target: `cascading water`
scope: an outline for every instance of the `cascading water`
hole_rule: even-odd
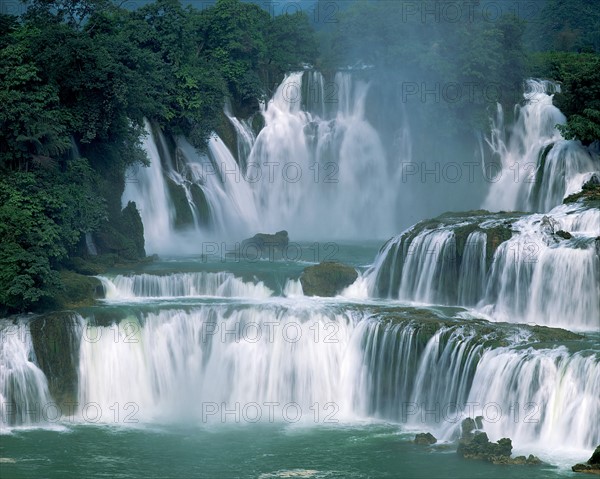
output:
[[[127,276],[119,275],[113,278],[99,277],[102,282],[107,300],[129,300],[138,298],[166,298],[199,297],[207,296],[212,297],[232,297],[263,299],[270,297],[274,293],[261,282],[256,283],[246,282],[230,273],[225,272],[211,273],[179,273],[159,276],[146,274]]]
[[[42,409],[53,402],[49,393],[47,379],[36,363],[34,351],[28,324],[24,322],[13,323],[6,320],[0,320],[0,431],[14,425],[39,425],[45,422]]]
[[[140,211],[145,228],[146,248],[149,253],[198,252],[194,241],[209,238],[237,240],[260,231],[288,230],[297,239],[309,234],[314,237],[379,237],[391,234],[399,221],[396,208],[404,192],[399,187],[402,162],[410,161],[411,149],[410,133],[407,124],[397,135],[393,153],[386,151],[379,134],[367,119],[365,113],[369,84],[353,79],[351,73],[337,73],[333,82],[327,83],[319,72],[299,72],[288,75],[262,110],[265,125],[256,137],[248,122],[237,119],[226,108],[225,113],[236,132],[238,163],[216,133],[208,142],[208,155],[201,154],[184,138],[177,138],[174,159],[168,143],[160,131],[146,124],[148,133],[142,142],[150,160],[150,167],[129,170],[122,202],[135,201]]]
[[[146,121],[145,126],[147,134],[142,139],[143,147],[149,157],[149,166],[144,168],[133,167],[127,172],[125,188],[122,198],[122,205],[126,206],[129,201],[134,201],[140,213],[144,227],[145,248],[149,252],[160,252],[171,247],[173,239],[173,221],[174,215],[166,185],[157,145],[153,137],[151,125]]]
[[[207,306],[191,310],[167,310],[145,314],[140,321],[132,318],[121,322],[119,328],[124,336],[130,328],[130,342],[114,341],[109,327],[103,328],[105,332],[91,331],[90,336],[104,338],[96,342],[82,341],[80,355],[80,404],[97,403],[103,408],[118,402],[139,405],[139,417],[146,421],[181,415],[181,419],[207,422],[210,409],[210,419],[220,423],[223,410],[234,411],[230,422],[240,422],[239,416],[252,406],[251,415],[264,413],[263,421],[268,422],[267,411],[271,406],[281,420],[286,419],[281,415],[297,413],[312,417],[315,407],[323,407],[340,397],[339,369],[346,353],[345,348],[353,328],[353,320],[348,314],[299,308],[244,306]],[[322,338],[330,337],[329,341],[318,340],[320,334]],[[118,368],[125,363],[128,368]]]
[[[525,105],[517,108],[517,120],[506,138],[502,109],[498,105],[498,115],[488,142],[494,156],[500,159],[500,172],[492,168],[487,171],[491,181],[491,187],[483,207],[492,211],[520,211],[545,212],[562,203],[563,198],[580,190],[583,184],[589,177],[590,173],[600,169],[600,155],[592,148],[585,148],[577,141],[566,141],[555,126],[566,122],[565,116],[552,103],[553,93],[560,90],[558,85],[548,81],[528,80],[525,95]]]
[[[400,422],[415,428],[426,428],[450,439],[463,418],[475,414],[484,416],[485,428],[493,438],[509,433],[524,445],[544,441],[552,445],[559,444],[567,434],[576,448],[591,448],[600,438],[600,430],[590,419],[600,410],[600,356],[589,352],[570,353],[563,347],[555,349],[519,349],[532,333],[515,329],[494,333],[485,324],[465,322],[445,325],[430,316],[429,322],[417,319],[385,322],[361,313],[314,305],[307,308],[272,304],[267,306],[213,305],[189,309],[167,309],[121,320],[115,332],[115,326],[88,326],[87,334],[96,340],[80,342],[79,404],[96,403],[104,410],[117,403],[131,407],[140,422],[192,420],[200,424],[214,422],[269,422],[301,419],[313,421],[316,414],[331,413],[334,421],[373,417]],[[514,347],[492,348],[494,342],[513,341]],[[582,410],[575,407],[575,396],[580,398]]]
[[[386,243],[367,272],[337,298],[317,299],[303,296],[298,266],[284,261],[234,265],[236,273],[205,271],[199,261],[140,266],[147,273],[102,275],[106,299],[95,307],[82,309],[82,332],[76,351],[76,370],[79,425],[89,420],[85,408],[92,403],[102,412],[97,421],[112,423],[118,410],[124,422],[205,424],[234,423],[391,421],[409,430],[431,431],[444,440],[455,439],[463,417],[481,415],[491,440],[511,436],[516,446],[559,449],[566,444],[586,454],[600,442],[600,430],[593,419],[600,414],[600,359],[594,339],[524,323],[534,323],[590,331],[598,328],[600,281],[597,235],[600,228],[600,210],[578,203],[556,206],[593,167],[578,144],[561,140],[553,124],[563,120],[546,92],[532,92],[509,141],[491,140],[504,162],[504,172],[523,158],[541,161],[535,184],[504,184],[506,196],[490,195],[487,201],[507,200],[503,207],[550,211],[546,214],[494,213],[483,211],[445,215],[418,224]],[[122,202],[134,200],[142,212],[148,252],[182,253],[198,250],[198,239],[279,229],[293,222],[298,233],[382,234],[395,229],[394,206],[398,199],[397,171],[376,130],[366,121],[365,105],[368,86],[343,73],[336,76],[337,102],[328,103],[323,76],[314,73],[289,75],[263,110],[265,126],[255,139],[246,124],[229,117],[238,134],[239,166],[223,142],[215,136],[209,141],[207,154],[200,154],[183,137],[170,141],[156,131],[144,139],[151,166],[130,174]],[[25,411],[53,401],[46,378],[38,365],[26,321],[0,323],[0,391],[2,406],[14,404],[16,414],[2,416],[2,428],[35,423]],[[259,270],[285,272],[275,289],[252,276]],[[301,168],[303,176],[296,181],[284,181],[283,169]],[[312,99],[303,82],[307,79],[322,95]],[[180,205],[189,207],[190,221],[181,223]],[[436,304],[429,308],[403,305],[397,301]],[[482,314],[511,324],[482,320]],[[337,184],[324,181],[334,171]],[[343,296],[365,299],[360,305]],[[251,181],[259,170],[264,177]]]
[[[243,178],[235,160],[220,138],[215,135],[208,140],[208,154],[201,154],[184,138],[176,138],[175,161],[171,156],[167,142],[162,133],[154,134],[151,125],[146,121],[147,134],[143,140],[143,146],[149,158],[149,166],[144,168],[136,167],[129,170],[126,176],[126,185],[122,199],[123,207],[130,201],[134,201],[140,211],[143,224],[147,253],[174,253],[181,254],[202,251],[201,241],[219,238],[226,233],[237,240],[257,228],[259,223],[252,192],[249,185]],[[189,215],[188,221],[184,211]]]
[[[485,427],[493,437],[508,436],[521,445],[541,445],[549,449],[557,446],[577,449],[596,447],[600,438],[600,425],[594,419],[600,409],[600,374],[598,353],[592,351],[570,354],[565,347],[553,349],[533,349],[515,350],[503,348],[485,353],[477,366],[468,400],[476,409],[475,414],[481,414],[487,407],[490,420]]]
[[[308,74],[308,92],[303,96],[303,73],[295,73],[287,76],[263,110],[265,125],[257,137],[248,160],[249,174],[254,167],[263,174],[254,186],[257,203],[265,214],[263,226],[268,230],[287,229],[296,236],[310,233],[315,237],[363,237],[366,231],[372,236],[380,236],[392,232],[397,220],[394,215],[400,169],[399,158],[389,159],[377,132],[365,117],[365,105],[369,86],[365,82],[353,81],[350,73],[338,73],[333,83],[337,88],[334,97],[328,90],[322,76],[313,72]],[[268,166],[272,166],[273,176],[266,175]]]
[[[575,205],[559,206],[546,215],[530,215],[521,218],[487,214],[458,220],[441,217],[447,224],[436,223],[433,230],[426,225],[419,233],[409,230],[388,243],[365,276],[371,295],[435,304],[473,306],[501,321],[534,323],[579,330],[596,330],[600,314],[600,260],[595,241],[600,223],[600,211]],[[461,252],[457,250],[457,241],[465,235],[465,228],[473,230],[467,237]],[[561,231],[568,232],[570,240],[558,235]]]

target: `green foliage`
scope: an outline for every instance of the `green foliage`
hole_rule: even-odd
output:
[[[62,287],[58,270],[81,263],[73,260],[83,249],[83,235],[94,231],[100,249],[116,258],[135,260],[145,257],[142,220],[133,202],[121,211],[120,199],[124,185],[124,173],[130,165],[147,162],[140,141],[145,117],[172,134],[186,134],[195,146],[202,149],[220,121],[226,95],[249,116],[255,112],[271,77],[280,77],[284,71],[313,60],[316,48],[312,30],[303,14],[273,19],[256,5],[234,0],[222,0],[202,11],[182,7],[178,0],[159,0],[131,12],[108,0],[32,0],[22,18],[0,15],[0,237],[0,306],[16,311],[36,308],[59,296]]]
[[[587,0],[547,0],[540,12],[532,20],[528,35],[529,43],[534,50],[541,51],[551,51],[600,53],[600,10],[596,2]]]
[[[537,54],[532,62],[531,73],[535,76],[550,78],[561,83],[561,92],[556,94],[554,102],[568,118],[567,124],[559,127],[564,137],[568,139],[577,139],[586,145],[600,139],[600,55],[596,54],[568,53],[553,53]]]
[[[41,300],[49,298],[61,289],[56,270],[61,261],[74,251],[83,234],[96,229],[104,216],[103,201],[94,195],[91,177],[91,170],[83,158],[71,163],[66,172],[61,172],[51,165],[45,165],[34,171],[6,173],[0,180],[0,303],[16,310],[31,308]]]

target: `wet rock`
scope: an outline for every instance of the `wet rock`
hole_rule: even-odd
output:
[[[305,268],[305,269],[300,277],[300,281],[305,295],[310,296],[332,297],[339,293],[346,287],[352,284],[357,279],[358,274],[354,268],[337,262],[326,261],[319,264]]]
[[[59,273],[62,285],[61,291],[55,295],[54,300],[57,307],[62,309],[90,306],[95,304],[96,300],[104,297],[104,290],[101,281],[95,277],[78,274],[71,271],[64,270]]]
[[[600,475],[600,445],[596,447],[596,448],[589,460],[585,463],[580,463],[572,466],[572,471],[577,472],[582,472],[587,473],[596,474]]]
[[[415,437],[414,442],[415,444],[422,445],[429,445],[434,444],[438,441],[437,440],[431,433],[418,433]]]
[[[288,232],[284,230],[271,234],[259,233],[252,237],[243,241],[241,245],[242,256],[260,257],[272,259],[275,257],[281,257],[282,253],[287,249],[289,242]]]
[[[49,392],[64,412],[77,401],[77,388],[78,378],[77,373],[79,361],[79,345],[80,339],[78,318],[74,312],[64,311],[47,314],[33,319],[30,324],[31,337],[38,365],[48,379]]]
[[[461,423],[461,430],[462,432],[457,451],[460,456],[466,459],[481,460],[497,464],[528,465],[543,464],[537,457],[530,455],[526,458],[525,456],[518,456],[511,459],[512,445],[512,441],[508,438],[503,438],[494,443],[490,441],[486,433],[477,430],[478,426],[482,424],[482,416],[475,419],[467,418]]]
[[[569,232],[562,230],[560,230],[555,233],[555,234],[560,237],[567,240],[572,238],[573,236]]]

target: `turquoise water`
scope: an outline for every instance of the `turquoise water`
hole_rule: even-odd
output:
[[[142,477],[159,479],[204,478],[208,479],[227,478],[437,478],[523,478],[538,479],[571,476],[570,472],[553,467],[505,466],[461,460],[451,448],[417,446],[411,443],[413,435],[400,433],[395,425],[379,425],[320,427],[307,428],[274,424],[270,425],[236,426],[226,425],[208,430],[179,426],[133,429],[113,427],[79,426],[69,428],[63,432],[40,430],[23,431],[2,437],[0,451],[3,461],[0,465],[1,477],[9,479],[42,478],[55,479],[101,477],[124,479]]]
[[[293,423],[279,421],[254,423],[233,421],[204,423],[196,416],[180,411],[164,410],[147,420],[141,407],[134,424],[124,422],[126,395],[120,404],[121,415],[118,421],[110,421],[110,411],[104,411],[106,424],[92,424],[66,418],[47,428],[15,428],[0,436],[0,478],[31,478],[199,478],[476,478],[555,478],[572,476],[569,465],[586,460],[580,450],[573,452],[557,450],[553,443],[547,447],[513,442],[513,455],[535,453],[551,464],[540,466],[504,466],[461,459],[456,453],[456,445],[442,442],[430,447],[413,445],[415,430],[403,424],[383,423],[368,419],[363,422],[343,417],[328,425],[321,421]],[[131,300],[108,302],[79,311],[84,318],[94,316],[99,324],[109,324],[127,317],[147,318],[149,314],[182,311],[189,315],[204,307],[222,308],[225,319],[234,311],[253,308],[261,314],[272,311],[296,309],[310,315],[316,312],[350,312],[362,310],[361,301],[338,298],[317,299],[280,297],[287,279],[297,279],[306,266],[327,258],[310,255],[327,247],[334,255],[328,258],[351,264],[363,272],[376,255],[382,241],[358,243],[302,243],[302,260],[253,260],[232,256],[171,257],[141,266],[135,270],[116,269],[106,276],[137,273],[164,275],[179,272],[209,272],[228,271],[250,282],[262,281],[275,293],[268,299],[221,297],[136,298]],[[376,318],[391,310],[398,311],[399,301],[364,300]],[[438,318],[451,322],[465,312],[463,308],[431,306],[426,309]],[[593,347],[597,340],[595,336],[583,341],[565,342],[573,351]],[[181,391],[182,403],[191,408],[197,397],[184,387]],[[127,345],[122,342],[113,345],[115,354],[122,354]],[[190,347],[189,337],[181,336],[179,345]],[[242,352],[233,348],[224,352],[246,357]],[[127,369],[132,365],[120,359],[118,367]],[[324,351],[315,349],[321,359],[328,357]],[[296,373],[300,371],[303,360],[294,364]],[[335,369],[333,361],[329,366],[329,378]],[[408,306],[407,310],[420,314],[415,307]],[[127,389],[122,378],[120,388]],[[292,376],[287,383],[295,384]],[[188,363],[190,370],[196,365]]]

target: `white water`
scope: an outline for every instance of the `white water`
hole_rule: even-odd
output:
[[[534,323],[576,330],[598,330],[600,318],[600,262],[593,236],[574,230],[572,240],[557,240],[549,231],[543,215],[530,215],[513,224],[520,233],[498,247],[488,278],[486,295],[480,306],[499,320]],[[600,216],[600,210],[588,210],[584,219],[577,220],[577,207],[571,207],[571,217],[564,223],[573,226],[583,223],[585,228],[589,227],[589,213],[595,211],[595,217]],[[559,214],[555,218],[552,212],[546,217],[555,222],[557,231],[561,224],[561,212],[568,211],[568,207],[559,207]]]
[[[286,229],[295,237],[309,233],[314,237],[378,237],[392,232],[397,220],[394,214],[398,188],[400,158],[388,158],[378,133],[365,117],[365,104],[369,86],[365,83],[352,80],[350,74],[337,73],[333,83],[337,86],[336,97],[326,104],[328,93],[321,75],[317,73],[307,74],[308,89],[321,100],[307,109],[303,109],[303,103],[311,99],[302,97],[303,73],[295,73],[287,76],[263,111],[265,126],[257,137],[248,160],[249,175],[253,177],[260,171],[263,177],[253,185],[257,203],[264,213],[263,228],[270,231]],[[268,164],[272,166],[273,175],[268,175]],[[407,135],[403,141],[409,142]],[[406,145],[404,151],[411,150]]]
[[[265,126],[256,136],[248,123],[235,118],[226,108],[226,113],[237,134],[238,163],[216,133],[208,142],[208,154],[199,154],[185,138],[177,138],[176,158],[172,158],[166,140],[159,131],[156,138],[148,123],[143,145],[150,160],[149,168],[136,167],[127,172],[127,183],[122,199],[123,206],[134,200],[140,210],[145,231],[147,253],[183,254],[201,251],[201,241],[212,239],[238,240],[260,232],[288,230],[294,238],[382,237],[393,233],[398,222],[397,207],[405,192],[399,186],[402,162],[410,161],[412,147],[407,123],[397,135],[393,153],[386,152],[379,134],[366,118],[365,110],[369,84],[352,78],[349,73],[338,73],[332,83],[327,84],[319,72],[288,74],[262,112]],[[176,225],[176,208],[165,178],[184,190],[188,204],[177,208],[190,208],[194,223],[184,226]],[[191,191],[200,187],[207,205],[200,205]],[[204,209],[211,211],[208,220],[201,214]]]
[[[555,446],[567,442],[571,447],[588,450],[600,441],[600,429],[593,419],[600,411],[600,359],[596,354],[567,352],[564,347],[550,350],[508,349],[485,350],[481,335],[465,327],[443,327],[433,332],[418,322],[387,324],[356,314],[323,308],[212,306],[185,310],[167,310],[144,314],[141,322],[133,317],[121,322],[115,337],[115,327],[93,328],[86,333],[100,341],[81,341],[79,404],[97,403],[105,410],[115,403],[134,405],[141,422],[189,421],[199,424],[213,423],[296,422],[296,410],[306,422],[324,422],[328,412],[334,422],[376,417],[401,422],[410,427],[434,431],[438,437],[451,438],[465,416],[484,415],[484,428],[493,440],[509,435],[517,445]]]
[[[504,124],[503,113],[500,106],[488,144],[494,156],[500,159],[500,172],[492,167],[486,172],[492,184],[483,208],[493,211],[534,211],[545,212],[560,204],[564,197],[581,190],[581,186],[589,177],[589,173],[600,169],[600,158],[597,152],[584,147],[577,141],[565,141],[555,125],[566,123],[566,118],[552,103],[554,91],[559,91],[558,85],[548,81],[528,80],[524,106],[516,108],[517,119],[514,125],[508,129]],[[542,155],[547,148],[551,148],[542,164]],[[541,181],[536,186],[536,179],[541,173]]]
[[[267,299],[274,293],[261,282],[246,282],[230,273],[226,272],[213,273],[201,272],[199,273],[178,273],[163,275],[140,274],[127,276],[123,275],[118,275],[112,278],[100,276],[105,292],[105,300],[110,301],[116,301],[129,300],[137,298],[167,298],[190,297],[215,297]]]
[[[96,342],[82,341],[80,353],[80,403],[98,402],[104,410],[115,402],[136,404],[139,408],[139,418],[144,422],[172,419],[198,422],[252,422],[246,414],[254,416],[257,405],[264,415],[261,421],[268,422],[268,407],[273,407],[279,421],[287,421],[285,414],[294,415],[298,407],[304,420],[314,420],[314,404],[319,403],[321,408],[341,396],[340,369],[353,326],[352,320],[348,315],[301,309],[288,309],[257,307],[207,307],[190,311],[172,310],[145,314],[141,326],[133,320],[122,322],[120,328],[125,339],[125,324],[136,333],[133,341],[115,341],[113,332],[106,328],[88,333],[105,339]],[[223,418],[220,412],[235,411],[239,411]],[[217,415],[205,415],[215,405]]]
[[[15,324],[5,320],[0,320],[0,433],[8,432],[13,425],[27,426],[47,423],[44,413],[50,418],[54,417],[55,409],[51,409],[52,399],[49,393],[47,379],[36,363],[29,327],[26,323],[20,322]]]
[[[476,305],[479,300],[483,295],[486,275],[486,252],[487,234],[482,231],[474,231],[468,236],[461,263],[458,275],[459,280],[458,287],[458,304],[470,306]]]
[[[420,232],[411,242],[404,238],[410,231],[397,237],[386,246],[364,278],[371,296],[381,296],[425,303],[472,306],[499,321],[538,324],[575,330],[596,331],[600,325],[600,260],[596,247],[595,238],[600,230],[600,210],[586,209],[576,205],[560,205],[546,215],[539,214],[526,216],[512,223],[513,237],[498,246],[488,271],[486,264],[486,242],[491,241],[484,229],[498,224],[498,220],[483,222],[475,218],[484,230],[472,232],[467,239],[460,264],[457,254],[454,233],[449,226]],[[573,238],[566,241],[553,233],[562,230],[571,233]]]
[[[446,230],[432,230],[419,235],[414,239],[410,246],[410,250],[406,256],[402,272],[401,286],[398,294],[399,298],[426,303],[433,303],[438,301],[444,304],[448,302],[445,284],[448,280],[453,280],[449,276],[455,272],[457,266],[456,255],[456,247],[453,232]]]
[[[166,140],[160,132],[157,139],[146,121],[147,134],[142,141],[150,162],[148,167],[133,166],[126,175],[126,185],[122,198],[122,205],[126,206],[127,202],[134,201],[139,209],[144,227],[145,246],[147,253],[177,254],[196,253],[204,251],[202,241],[218,239],[227,232],[229,239],[239,239],[258,228],[259,223],[253,195],[249,185],[242,177],[241,172],[235,160],[220,138],[215,135],[208,141],[208,154],[201,154],[184,138],[177,138],[176,159],[171,158]],[[171,180],[175,188],[180,188],[186,199],[194,223],[177,226],[175,206],[166,182]],[[197,188],[204,197],[203,204],[197,204],[192,188]],[[202,211],[206,211],[207,219],[202,219]],[[164,157],[159,154],[159,143]]]
[[[137,166],[130,168],[126,175],[126,183],[122,198],[122,206],[125,207],[129,201],[135,201],[144,226],[144,234],[146,253],[163,252],[165,248],[169,248],[173,241],[173,231],[172,224],[174,216],[164,177],[157,145],[153,137],[150,124],[146,121],[145,127],[147,133],[142,140],[143,147],[149,158],[150,163],[148,167],[141,167]]]
[[[569,354],[565,348],[536,350],[530,349],[516,351],[502,348],[485,354],[479,362],[468,399],[475,409],[475,415],[483,414],[485,420],[485,429],[492,438],[509,437],[521,447],[532,445],[548,450],[558,447],[574,449],[594,448],[600,440],[600,424],[596,419],[600,410],[600,373],[598,353],[585,353]]]
[[[297,302],[212,305],[139,311],[113,326],[88,325],[85,336],[98,339],[80,341],[79,404],[98,403],[104,413],[101,422],[114,422],[114,404],[141,422],[244,423],[295,420],[299,408],[303,420],[315,422],[380,418],[434,431],[440,437],[451,439],[463,417],[483,413],[491,440],[508,435],[517,444],[561,448],[565,444],[588,451],[600,442],[600,432],[594,419],[600,415],[598,354],[570,353],[563,347],[536,350],[515,348],[484,349],[481,335],[467,326],[432,325],[431,320],[387,324],[373,312],[360,313],[320,302],[299,300],[303,293],[299,280],[287,280],[283,293]],[[250,148],[244,173],[252,173],[253,158],[268,176],[264,161],[294,162],[303,168],[335,162],[339,182],[330,184],[305,177],[296,181],[249,182],[219,138],[210,139],[208,155],[199,155],[185,139],[178,139],[177,159],[159,157],[157,144],[166,150],[164,138],[145,138],[152,166],[139,172],[140,183],[128,183],[123,200],[135,200],[142,212],[149,252],[198,250],[201,235],[280,229],[292,219],[298,231],[352,235],[379,234],[394,229],[394,207],[397,179],[393,160],[386,157],[377,134],[365,119],[364,102],[368,86],[341,74],[338,104],[321,102],[306,109],[284,97],[301,78],[290,74],[264,111],[266,127],[256,139],[246,138],[243,143]],[[499,247],[490,270],[486,273],[486,224],[469,236],[459,265],[456,238],[450,227],[424,231],[409,244],[398,237],[387,245],[370,272],[344,291],[342,296],[363,298],[386,273],[391,279],[383,295],[413,301],[476,306],[494,318],[521,323],[529,321],[586,330],[598,328],[599,267],[593,239],[600,228],[600,212],[573,205],[555,207],[547,216],[533,214],[515,223],[513,238]],[[576,145],[556,138],[553,121],[560,117],[547,101],[549,95],[538,92],[543,104],[523,108],[520,126],[525,132],[501,152],[509,170],[523,157],[533,159],[549,141],[559,141],[548,155],[539,209],[549,208],[575,187],[587,164],[571,157]],[[247,282],[228,273],[179,273],[170,275],[137,275],[102,278],[109,303],[152,298],[233,297],[263,300],[273,295],[262,283]],[[3,396],[25,406],[49,399],[46,382],[33,357],[30,341],[17,341],[3,328],[0,385]],[[183,187],[195,220],[187,231],[177,230],[165,177]],[[531,206],[531,187],[497,182],[503,195],[491,195],[490,200]],[[192,194],[193,184],[202,189],[212,217],[210,225],[204,224]],[[471,411],[467,404],[500,405],[503,414],[495,421],[490,407]],[[551,232],[562,228],[575,237],[564,241]],[[534,408],[539,421],[526,422]],[[532,151],[516,154],[532,142]],[[28,418],[18,416],[16,423],[27,424]],[[521,342],[518,333],[510,342]]]

